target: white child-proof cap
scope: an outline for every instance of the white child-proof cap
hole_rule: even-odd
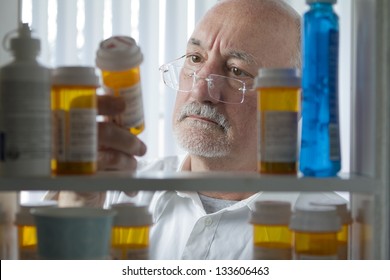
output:
[[[94,67],[84,66],[64,66],[56,68],[51,71],[52,79],[52,85],[60,86],[61,85],[74,85],[98,87],[99,85],[99,79],[97,75]]]
[[[152,216],[149,212],[147,206],[138,206],[132,203],[117,203],[119,204],[114,204],[110,207],[118,213],[114,218],[113,225],[116,226],[148,226],[152,224]]]
[[[250,223],[254,224],[271,225],[289,225],[291,214],[291,204],[286,201],[274,201],[271,200],[267,201],[257,201],[255,204],[255,211],[253,211],[251,216]]]
[[[301,87],[301,81],[298,69],[294,68],[261,68],[258,70],[258,74],[255,80],[255,88],[283,87]]]
[[[352,218],[351,213],[348,209],[347,206],[347,202],[326,198],[321,199],[316,201],[310,202],[312,205],[327,206],[332,206],[336,207],[338,214],[341,219],[341,222],[343,225],[352,223]]]
[[[113,36],[101,42],[97,51],[96,56],[96,63],[97,67],[103,70],[112,71],[121,71],[139,66],[143,60],[143,56],[139,46],[137,45],[135,40],[131,37],[125,36]]]
[[[337,232],[341,229],[341,225],[340,218],[338,215],[336,207],[330,206],[323,206],[305,205],[303,206],[297,206],[293,215],[290,222],[290,229],[297,231],[304,232]]]

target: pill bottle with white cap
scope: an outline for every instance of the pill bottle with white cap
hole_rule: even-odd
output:
[[[290,228],[293,232],[293,247],[294,251],[293,255],[293,259],[302,260],[334,260],[338,259],[337,235],[341,228],[341,224],[336,207],[330,206],[301,205],[303,206],[296,206],[290,222]]]
[[[342,259],[344,260],[349,259],[350,228],[352,223],[352,218],[350,210],[348,209],[347,202],[339,200],[331,199],[322,199],[315,201],[311,202],[312,205],[332,206],[336,207],[338,213],[341,220],[342,227],[341,228],[337,235],[338,245],[338,259]]]
[[[152,224],[152,217],[148,210],[147,206],[138,206],[132,203],[118,203],[111,206],[118,214],[114,217],[111,239],[112,237],[111,246],[112,259],[128,260],[145,259],[149,259],[149,231]]]
[[[114,117],[114,121],[129,129],[130,132],[137,135],[143,131],[145,126],[144,121],[144,116],[140,72],[140,65],[144,59],[140,48],[132,37],[124,36],[113,36],[101,42],[96,54],[96,66],[102,71],[102,79],[106,94],[117,96],[121,96],[125,99],[126,105],[125,111],[119,116]]]
[[[255,85],[258,96],[258,131],[259,135],[258,140],[258,172],[268,174],[297,174],[298,166],[298,121],[300,110],[300,78],[297,69],[291,68],[260,68],[257,76],[255,80]]]
[[[253,225],[253,259],[274,260],[285,260],[292,259],[292,233],[289,228],[289,225],[291,213],[291,204],[286,201],[274,201],[269,200],[265,201],[257,201],[255,204],[255,209],[252,213],[250,221]]]
[[[52,93],[53,137],[53,150],[52,173],[58,175],[65,175],[76,174],[78,175],[95,173],[97,169],[97,125],[96,121],[97,109],[96,91],[99,86],[99,80],[94,67],[82,66],[63,66],[52,70]]]

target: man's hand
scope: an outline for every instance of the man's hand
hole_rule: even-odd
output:
[[[143,156],[146,152],[146,145],[137,137],[130,133],[128,129],[109,121],[98,123],[98,143],[99,147],[98,162],[98,170],[135,170],[137,166],[137,162],[134,156]],[[120,97],[116,97],[105,95],[101,96],[98,96],[98,114],[109,117],[121,114],[125,109],[125,101]]]

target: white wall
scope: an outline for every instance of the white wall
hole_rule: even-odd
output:
[[[0,37],[1,41],[0,52],[0,65],[4,65],[5,63],[9,62],[11,57],[4,49],[2,42],[4,37],[8,32],[17,28],[18,16],[18,1],[12,0],[13,1],[7,0],[0,0],[0,17],[1,21],[0,28]]]

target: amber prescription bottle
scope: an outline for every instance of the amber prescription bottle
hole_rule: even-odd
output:
[[[99,80],[94,67],[74,66],[58,67],[52,71],[52,101],[53,123],[53,150],[52,173],[60,175],[79,174],[92,174],[96,172],[97,168],[97,125],[96,121],[97,111],[96,90],[99,85]]]
[[[300,79],[297,69],[289,68],[277,68],[273,69],[269,68],[260,68],[255,81],[255,86],[257,90],[258,98],[258,122],[259,126],[258,130],[259,134],[258,141],[258,173],[277,174],[293,174],[297,172],[298,152],[298,119],[300,108]]]
[[[253,240],[254,244],[253,251],[253,259],[266,260],[285,260],[292,259],[292,233],[289,228],[291,213],[291,203],[284,201],[257,201],[255,204],[255,211],[252,213],[250,222],[253,224]]]
[[[152,223],[152,217],[146,206],[140,206],[130,203],[121,203],[112,205],[112,208],[118,213],[114,218],[112,233],[111,249],[113,259],[129,260],[142,259],[149,259],[149,230]]]
[[[294,247],[293,259],[302,260],[333,260],[338,259],[337,235],[341,228],[341,223],[336,208],[331,206],[319,206],[305,205],[296,207],[290,222],[290,228],[293,232],[293,249]]]
[[[37,246],[37,232],[34,217],[29,211],[34,208],[51,207],[58,207],[57,201],[47,200],[34,203],[22,205],[21,204],[19,212],[16,215],[15,225],[17,225],[18,237],[18,243],[19,259],[24,260],[32,260],[39,259],[38,255]]]
[[[113,36],[101,42],[97,51],[96,58],[96,66],[102,70],[102,78],[106,94],[110,94],[116,96],[122,96],[126,102],[126,109],[123,114],[114,118],[114,121],[129,129],[130,132],[137,135],[144,130],[144,118],[140,74],[140,65],[144,59],[140,49],[133,38],[125,36]]]
[[[338,247],[338,259],[346,260],[350,258],[348,253],[349,249],[349,235],[350,227],[352,223],[352,219],[351,212],[348,210],[347,203],[343,201],[331,199],[322,199],[311,203],[313,205],[328,206],[332,206],[336,207],[338,213],[341,220],[342,227],[341,228],[337,235]]]

